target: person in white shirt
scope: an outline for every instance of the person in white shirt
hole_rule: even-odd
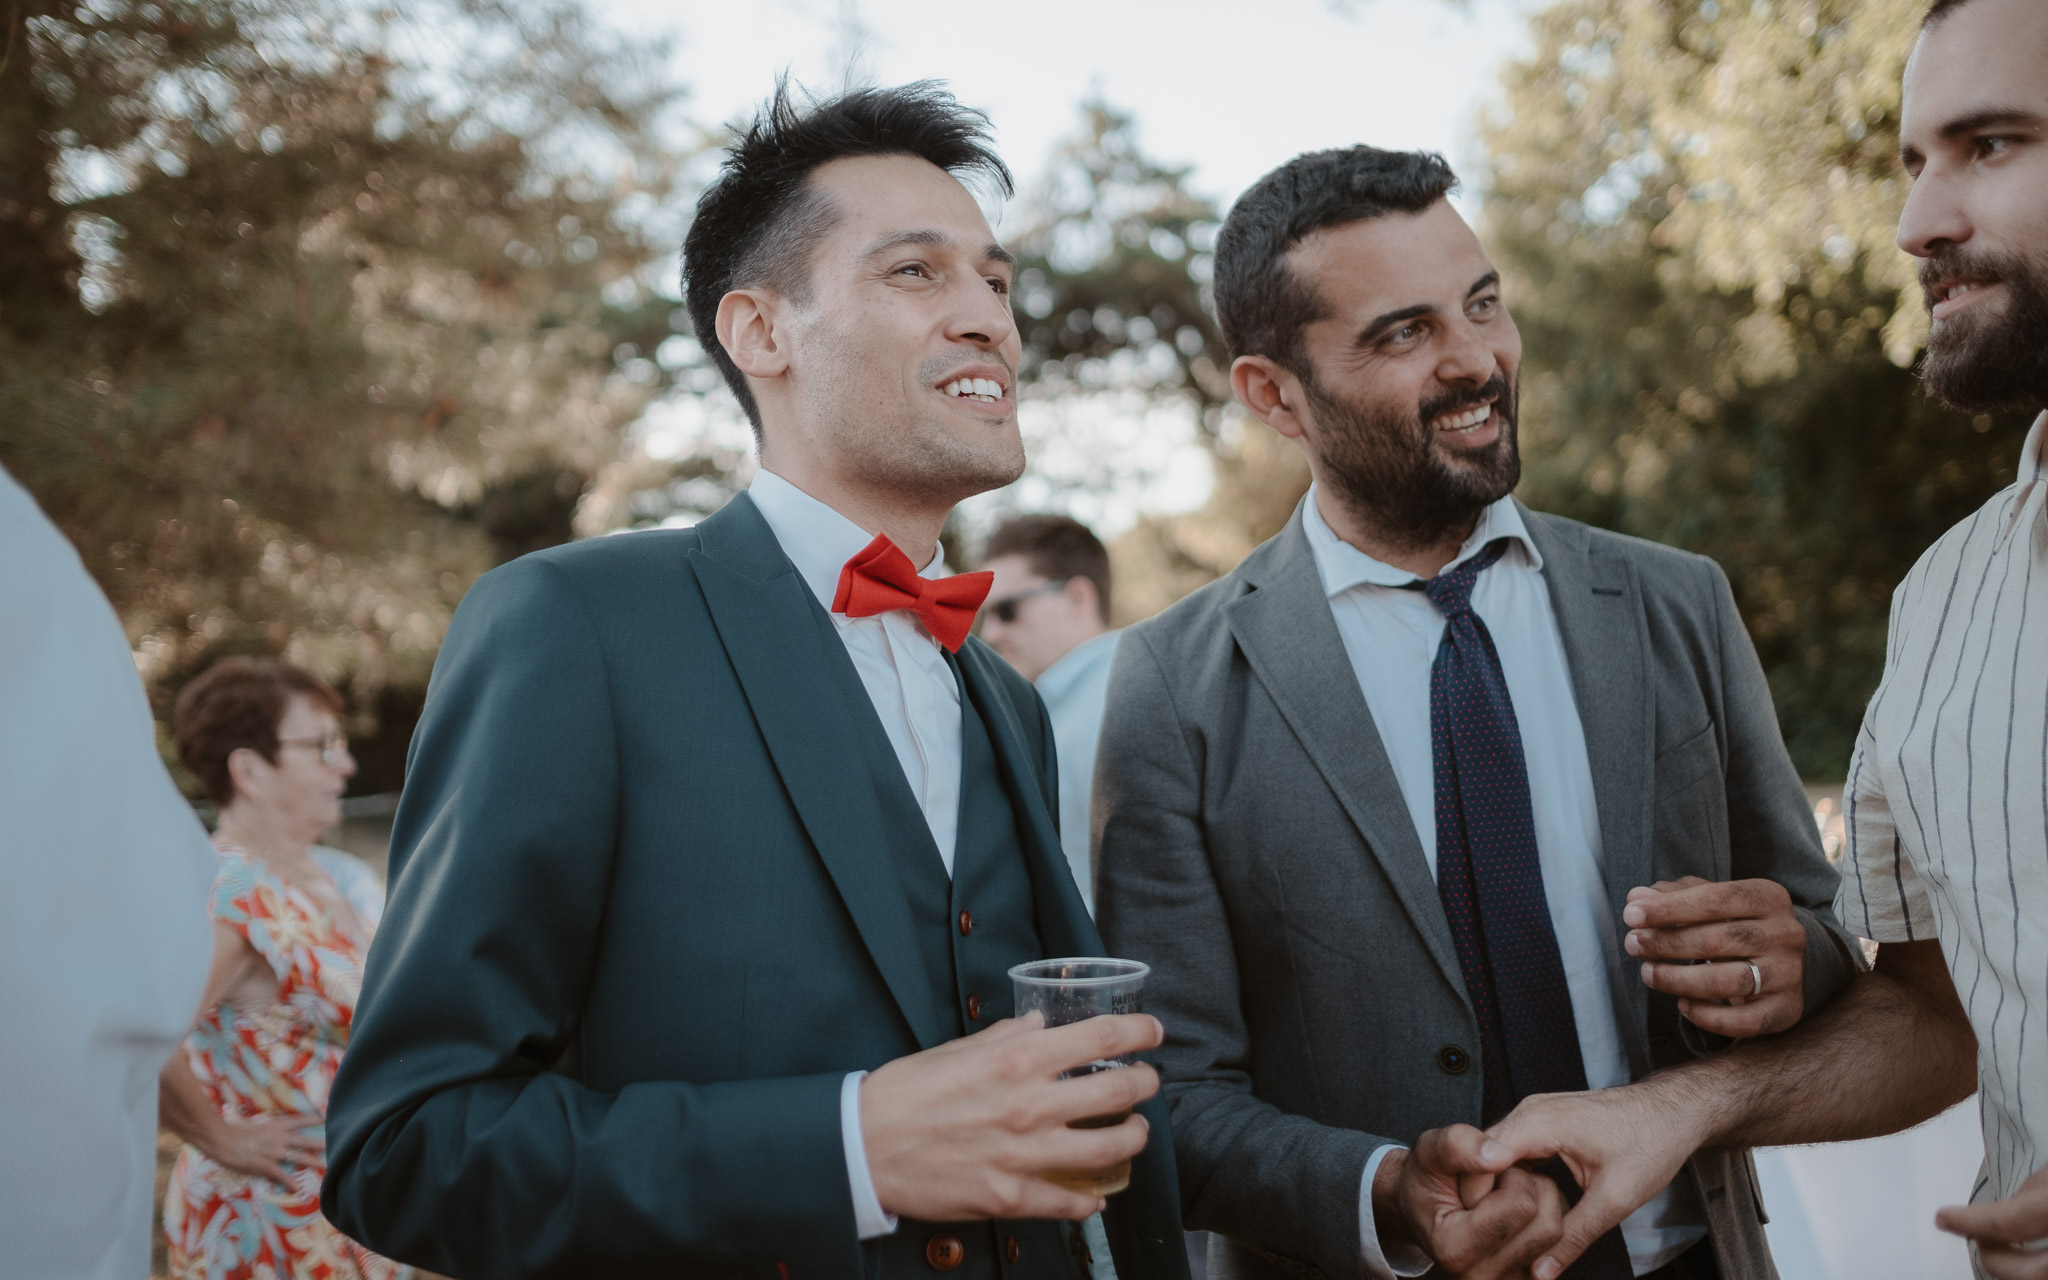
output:
[[[1931,325],[1923,373],[1930,395],[1967,412],[2017,406],[2040,411],[2022,445],[2013,481],[1938,540],[1894,591],[1885,669],[1858,735],[1844,798],[1848,852],[1837,908],[1846,926],[1879,944],[1874,970],[1795,1032],[1613,1092],[1535,1099],[1497,1128],[1502,1159],[1563,1152],[1592,1179],[1556,1257],[1568,1261],[1580,1242],[1629,1209],[1686,1154],[1705,1145],[1818,1143],[1874,1136],[1912,1127],[1977,1090],[1985,1158],[1973,1184],[1957,1184],[1934,1225],[1969,1241],[1977,1274],[2003,1280],[2048,1278],[2048,964],[2048,555],[2048,7],[2035,0],[1942,0],[1929,8],[1905,71],[1900,124],[1901,165],[1912,182],[1898,224],[1898,245],[1916,258]],[[1650,913],[1634,924],[1642,955],[1663,959],[1666,922]]]
[[[437,661],[393,831],[392,892],[329,1104],[322,1209],[342,1231],[383,1255],[458,1275],[922,1276],[936,1269],[986,1280],[1076,1280],[1184,1275],[1170,1144],[1153,1068],[1086,1069],[1158,1045],[1161,1023],[1135,1012],[1054,1027],[1015,1017],[1011,967],[1045,958],[1104,954],[1057,841],[1055,743],[1033,688],[969,633],[989,575],[947,575],[937,539],[956,502],[1014,481],[1024,465],[1015,404],[1021,344],[1009,305],[1013,266],[960,174],[1009,187],[981,116],[923,84],[853,91],[806,107],[784,90],[735,142],[697,209],[682,255],[691,321],[756,428],[761,463],[749,490],[694,528],[591,540],[526,556],[487,575],[464,598]]]
[[[0,1273],[47,1280],[133,1280],[148,1273],[157,1120],[157,1076],[195,1016],[211,953],[208,901],[216,860],[202,825],[169,778],[157,752],[148,702],[121,625],[70,545],[14,479],[0,470],[0,599],[7,601],[0,633],[0,854],[8,890],[0,896]]]
[[[1108,627],[1112,609],[1109,553],[1088,527],[1069,517],[1049,514],[1014,517],[993,532],[984,550],[984,569],[994,574],[989,597],[982,610],[980,636],[1038,688],[1051,716],[1058,752],[1061,840],[1084,901],[1093,908],[1093,876],[1090,855],[1090,799],[1104,707],[1119,632]]]

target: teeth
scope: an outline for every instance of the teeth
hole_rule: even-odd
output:
[[[993,380],[980,378],[957,379],[941,388],[943,394],[956,397],[970,397],[992,402],[1002,399],[1003,391],[1001,384]]]
[[[1480,426],[1490,418],[1492,410],[1490,405],[1483,405],[1459,414],[1438,418],[1434,424],[1437,430],[1468,430]]]

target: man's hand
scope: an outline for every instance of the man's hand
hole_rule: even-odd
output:
[[[1701,1029],[1732,1038],[1745,1038],[1787,1030],[1804,1014],[1803,986],[1806,934],[1786,889],[1772,880],[1756,879],[1717,883],[1689,877],[1630,890],[1622,918],[1631,930],[1623,943],[1629,954],[1643,959],[1642,980],[1651,988],[1678,996],[1681,1014]]]
[[[1698,1099],[1664,1079],[1600,1091],[1530,1096],[1486,1133],[1488,1164],[1542,1160],[1561,1156],[1584,1194],[1564,1216],[1557,1242],[1529,1269],[1536,1280],[1554,1280],[1594,1242],[1669,1185],[1684,1163],[1706,1139],[1706,1121]]]
[[[1975,1245],[1984,1272],[1996,1280],[2048,1280],[2048,1250],[2028,1246],[2048,1239],[2048,1166],[2034,1172],[2016,1193],[2007,1199],[1975,1205],[1942,1208],[1935,1217],[1937,1227],[1965,1238]]]
[[[1420,1249],[1449,1275],[1474,1280],[1525,1276],[1529,1264],[1557,1242],[1563,1219],[1563,1196],[1550,1178],[1517,1167],[1504,1149],[1492,1148],[1481,1131],[1463,1124],[1425,1132],[1411,1151],[1390,1150],[1376,1171],[1373,1190],[1374,1215],[1383,1243],[1408,1244]]]
[[[1148,1140],[1148,1122],[1136,1114],[1106,1128],[1068,1129],[1069,1121],[1124,1113],[1159,1091],[1159,1075],[1146,1063],[1061,1081],[1059,1073],[1090,1062],[1155,1048],[1164,1040],[1159,1020],[1143,1014],[1104,1016],[1048,1030],[1037,1012],[887,1064],[861,1080],[859,1104],[862,1133],[876,1195],[886,1212],[931,1221],[995,1218],[1083,1219],[1105,1207],[1101,1197],[1070,1192],[1039,1177],[1047,1169],[1106,1169],[1141,1152]]]
[[[239,1122],[220,1121],[208,1127],[203,1139],[195,1143],[203,1153],[227,1169],[284,1183],[291,1182],[295,1169],[318,1168],[325,1161],[323,1119],[317,1114],[302,1114]]]

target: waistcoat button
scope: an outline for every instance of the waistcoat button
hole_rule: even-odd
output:
[[[1014,1264],[1019,1261],[1021,1251],[1018,1241],[1015,1236],[1008,1236],[1005,1247],[1005,1256],[1008,1262]]]
[[[966,1001],[966,1008],[970,1020],[978,1021],[981,1015],[980,1010],[980,1002],[977,995],[969,994]]]
[[[1470,1058],[1466,1051],[1457,1045],[1445,1045],[1438,1051],[1437,1062],[1440,1068],[1447,1073],[1455,1075],[1464,1073],[1470,1066]]]
[[[963,1243],[957,1236],[942,1233],[930,1237],[925,1249],[926,1260],[933,1269],[943,1272],[955,1270],[964,1263],[965,1251]]]
[[[958,919],[958,926],[961,936],[967,936],[971,933],[974,923],[973,917],[967,910],[961,910]]]

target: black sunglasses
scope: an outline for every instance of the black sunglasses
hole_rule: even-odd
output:
[[[986,604],[987,613],[996,620],[1007,625],[1015,622],[1022,602],[1033,597],[1063,590],[1071,579],[1063,578],[1034,587]]]

